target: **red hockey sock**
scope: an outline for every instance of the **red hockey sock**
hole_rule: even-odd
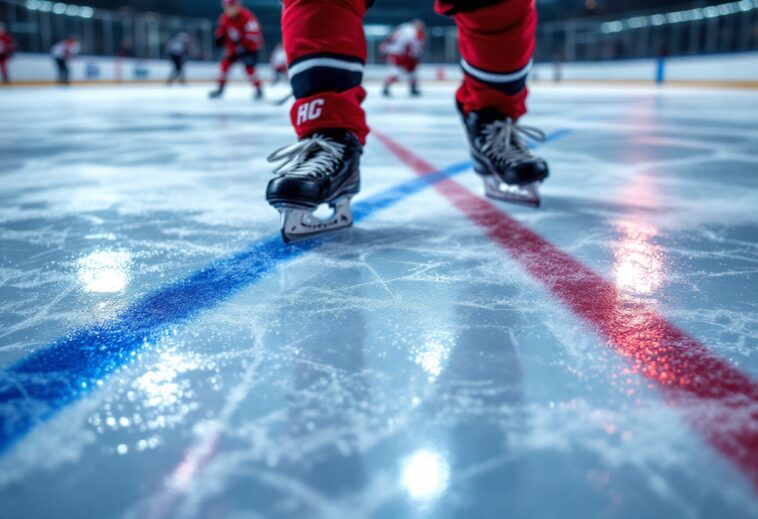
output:
[[[302,137],[321,129],[345,128],[353,132],[364,143],[368,130],[361,104],[365,97],[365,92],[361,86],[366,55],[366,45],[362,20],[366,10],[366,0],[285,0],[282,22],[285,49],[289,64],[290,82],[297,101],[292,110],[291,119],[298,136]]]
[[[365,98],[367,92],[359,86],[344,92],[328,92],[316,94],[306,98],[298,99],[291,110],[291,121],[299,138],[307,136],[323,129],[347,129],[354,133],[361,143],[365,144],[366,139],[369,129],[366,124],[365,115],[360,105]]]
[[[457,100],[464,113],[489,107],[497,109],[515,120],[525,114],[527,94],[526,81],[535,47],[535,34],[537,18],[535,0],[495,0],[484,2],[487,6],[468,10],[465,2],[458,0],[437,0],[436,10],[441,13],[452,13],[459,28],[459,48],[465,75],[463,83],[457,93]]]

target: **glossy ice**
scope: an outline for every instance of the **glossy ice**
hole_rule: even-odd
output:
[[[439,192],[376,138],[366,147],[360,223],[351,231],[292,250],[277,243],[278,215],[262,198],[270,169],[264,156],[292,139],[285,108],[252,103],[242,87],[215,104],[199,89],[128,88],[3,90],[0,106],[0,517],[461,518],[666,518],[757,517],[757,416],[758,276],[758,92],[536,87],[528,120],[554,136],[539,151],[553,166],[541,211],[497,204],[499,210],[581,264],[614,287],[620,304],[598,301],[598,319],[621,308],[645,308],[677,327],[745,380],[738,394],[724,381],[724,394],[671,396],[664,373],[679,370],[637,354],[650,346],[650,325],[638,313],[622,314],[624,351],[589,319],[539,274],[545,259],[516,257]],[[434,86],[419,100],[370,96],[367,107],[372,126],[418,158],[454,175],[453,182],[479,194],[483,186],[464,164],[468,159],[450,87]],[[710,381],[702,353],[682,351],[676,359],[693,378]],[[658,334],[654,347],[668,347],[666,334]]]

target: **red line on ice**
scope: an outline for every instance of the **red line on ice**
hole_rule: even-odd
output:
[[[656,383],[668,402],[679,410],[685,418],[709,443],[740,468],[758,491],[758,384],[726,361],[718,357],[704,345],[675,326],[648,305],[624,295],[615,285],[503,212],[487,200],[476,195],[455,181],[448,179],[433,186],[472,221],[480,226],[492,240],[504,248],[521,266],[546,287],[576,315],[591,325],[617,353],[628,359],[635,372]],[[420,176],[435,172],[436,168],[387,136],[373,131],[374,136]]]

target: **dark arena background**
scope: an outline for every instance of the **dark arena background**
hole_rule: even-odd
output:
[[[174,0],[96,1],[0,0],[0,392],[0,519],[94,518],[325,519],[743,519],[758,518],[758,1],[537,0],[536,6],[527,0],[440,2],[439,11],[459,10],[453,17],[435,14],[433,0],[379,0],[364,14],[361,0],[243,0]]]

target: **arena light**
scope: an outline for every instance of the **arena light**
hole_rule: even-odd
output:
[[[54,3],[46,0],[27,0],[25,7],[30,10],[44,12],[52,12],[59,15],[64,15],[73,17],[92,18],[95,13],[94,9],[90,7],[67,4],[59,2]]]
[[[644,27],[648,25],[647,18],[643,17],[636,17],[628,20],[628,26],[633,29]]]
[[[604,33],[615,33],[620,32],[624,30],[624,25],[618,21],[613,22],[606,22],[601,25],[601,31]]]
[[[620,32],[627,29],[638,29],[650,26],[659,26],[706,19],[711,19],[743,12],[747,12],[758,8],[758,0],[740,0],[719,5],[674,12],[662,13],[646,16],[639,16],[623,20],[605,22],[601,24],[601,31],[607,34]]]
[[[735,13],[737,10],[737,6],[732,4],[723,4],[717,7],[720,15],[726,15]]]

